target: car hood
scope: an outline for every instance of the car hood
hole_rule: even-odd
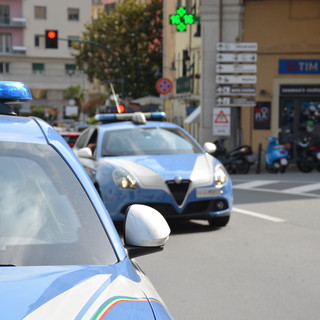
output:
[[[196,154],[166,155],[144,156],[119,157],[115,158],[105,158],[97,165],[99,166],[104,164],[111,165],[114,167],[121,167],[134,174],[138,179],[141,185],[145,187],[153,187],[149,184],[155,185],[159,185],[159,179],[162,181],[181,179],[187,179],[193,181],[194,186],[211,185],[214,181],[214,170],[215,158],[208,154],[201,154]]]
[[[13,320],[68,319],[76,320],[95,319],[172,319],[167,312],[166,308],[155,290],[149,281],[143,274],[137,274],[133,268],[128,268],[128,261],[124,267],[123,262],[113,266],[64,266],[42,267],[0,267],[0,284],[1,300],[0,304],[1,318]]]

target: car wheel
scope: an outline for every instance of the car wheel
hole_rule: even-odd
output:
[[[208,220],[210,227],[216,228],[219,227],[223,227],[227,225],[230,219],[230,216],[222,216],[224,217],[219,217],[211,218]]]

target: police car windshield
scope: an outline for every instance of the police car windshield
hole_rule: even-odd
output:
[[[62,159],[50,146],[33,144],[9,142],[0,142],[0,182],[1,186],[0,201],[0,265],[14,265],[18,266],[35,265],[87,265],[94,264],[105,265],[117,262],[114,251],[90,201],[74,174]]]
[[[121,156],[144,155],[180,154],[200,153],[202,151],[195,142],[191,139],[181,130],[175,128],[143,127],[134,127],[136,128],[110,131],[108,130],[105,134],[102,146],[102,156]]]

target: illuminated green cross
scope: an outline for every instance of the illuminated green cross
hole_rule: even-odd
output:
[[[176,11],[176,14],[170,15],[170,23],[176,25],[176,27],[177,31],[182,32],[186,31],[187,25],[190,24],[194,24],[195,22],[195,16],[192,14],[187,14],[187,10],[183,7],[179,7]]]

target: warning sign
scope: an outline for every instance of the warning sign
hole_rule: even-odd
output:
[[[230,117],[231,109],[229,108],[213,108],[213,135],[218,136],[230,136]]]

